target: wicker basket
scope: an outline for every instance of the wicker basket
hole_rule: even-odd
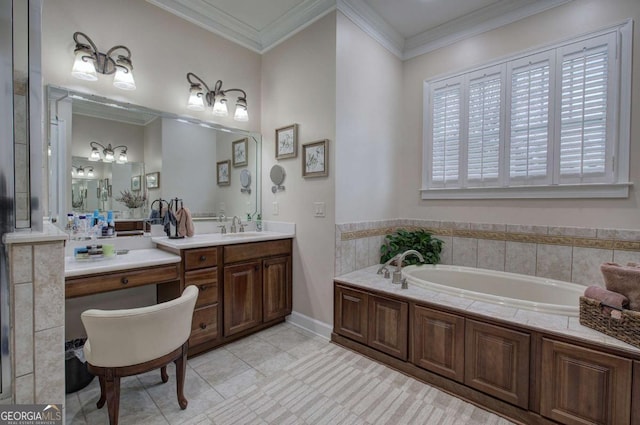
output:
[[[640,348],[640,312],[629,310],[622,310],[620,319],[611,317],[603,313],[603,308],[599,301],[582,296],[580,299],[580,324],[621,340],[636,347]]]

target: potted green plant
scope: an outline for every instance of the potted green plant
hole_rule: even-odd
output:
[[[411,249],[414,249],[422,254],[427,264],[436,264],[440,262],[440,254],[442,250],[443,241],[433,236],[425,230],[421,229],[410,231],[403,229],[398,229],[395,233],[386,235],[384,243],[380,248],[381,258],[381,263],[385,263],[397,255]],[[408,256],[404,261],[405,265],[417,264],[421,263],[416,256]]]

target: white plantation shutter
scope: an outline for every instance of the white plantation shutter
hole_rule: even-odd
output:
[[[450,84],[433,90],[432,139],[431,170],[431,181],[434,185],[443,186],[449,183],[456,183],[459,179],[460,151],[460,126],[461,104],[461,83]]]
[[[549,179],[548,165],[549,143],[550,139],[549,134],[550,85],[551,59],[547,57],[541,60],[537,58],[533,61],[525,59],[521,61],[527,64],[514,66],[511,71],[511,75],[509,135],[509,177],[512,184],[531,183]]]
[[[603,36],[571,45],[559,50],[559,60],[561,76],[559,150],[559,172],[561,181],[580,181],[585,179],[603,177],[610,173],[608,161],[608,121],[609,79],[611,56],[615,54],[615,39]]]
[[[502,79],[502,73],[498,71],[487,75],[483,73],[481,77],[471,78],[469,82],[468,114],[467,169],[467,181],[471,185],[497,181],[500,173],[500,147],[502,104],[502,90],[503,86]]]
[[[632,38],[632,21],[624,24],[468,71],[425,82],[423,149],[423,199],[537,198],[628,197],[631,114]]]

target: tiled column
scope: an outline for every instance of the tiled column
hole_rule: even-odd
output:
[[[9,246],[9,261],[11,274],[12,312],[11,311],[13,374],[13,402],[18,403],[64,403],[65,397],[64,325],[64,241],[53,241],[38,243],[14,243]]]

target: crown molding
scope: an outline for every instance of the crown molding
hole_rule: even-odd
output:
[[[569,2],[573,0],[500,0],[492,5],[461,17],[407,39],[389,25],[363,0],[305,0],[260,31],[242,22],[230,15],[202,0],[148,0],[146,1],[199,26],[260,54],[264,53],[329,13],[337,9],[361,29],[393,54],[403,61],[452,44],[461,40],[498,28]]]
[[[449,45],[467,38],[487,32],[572,1],[573,0],[541,0],[537,1],[523,0],[503,0],[492,5],[461,17],[410,38],[406,39],[403,60],[407,60]]]
[[[399,58],[402,59],[405,40],[403,36],[395,30],[385,21],[369,6],[362,0],[337,0],[337,9],[367,34],[373,38],[384,47]]]

